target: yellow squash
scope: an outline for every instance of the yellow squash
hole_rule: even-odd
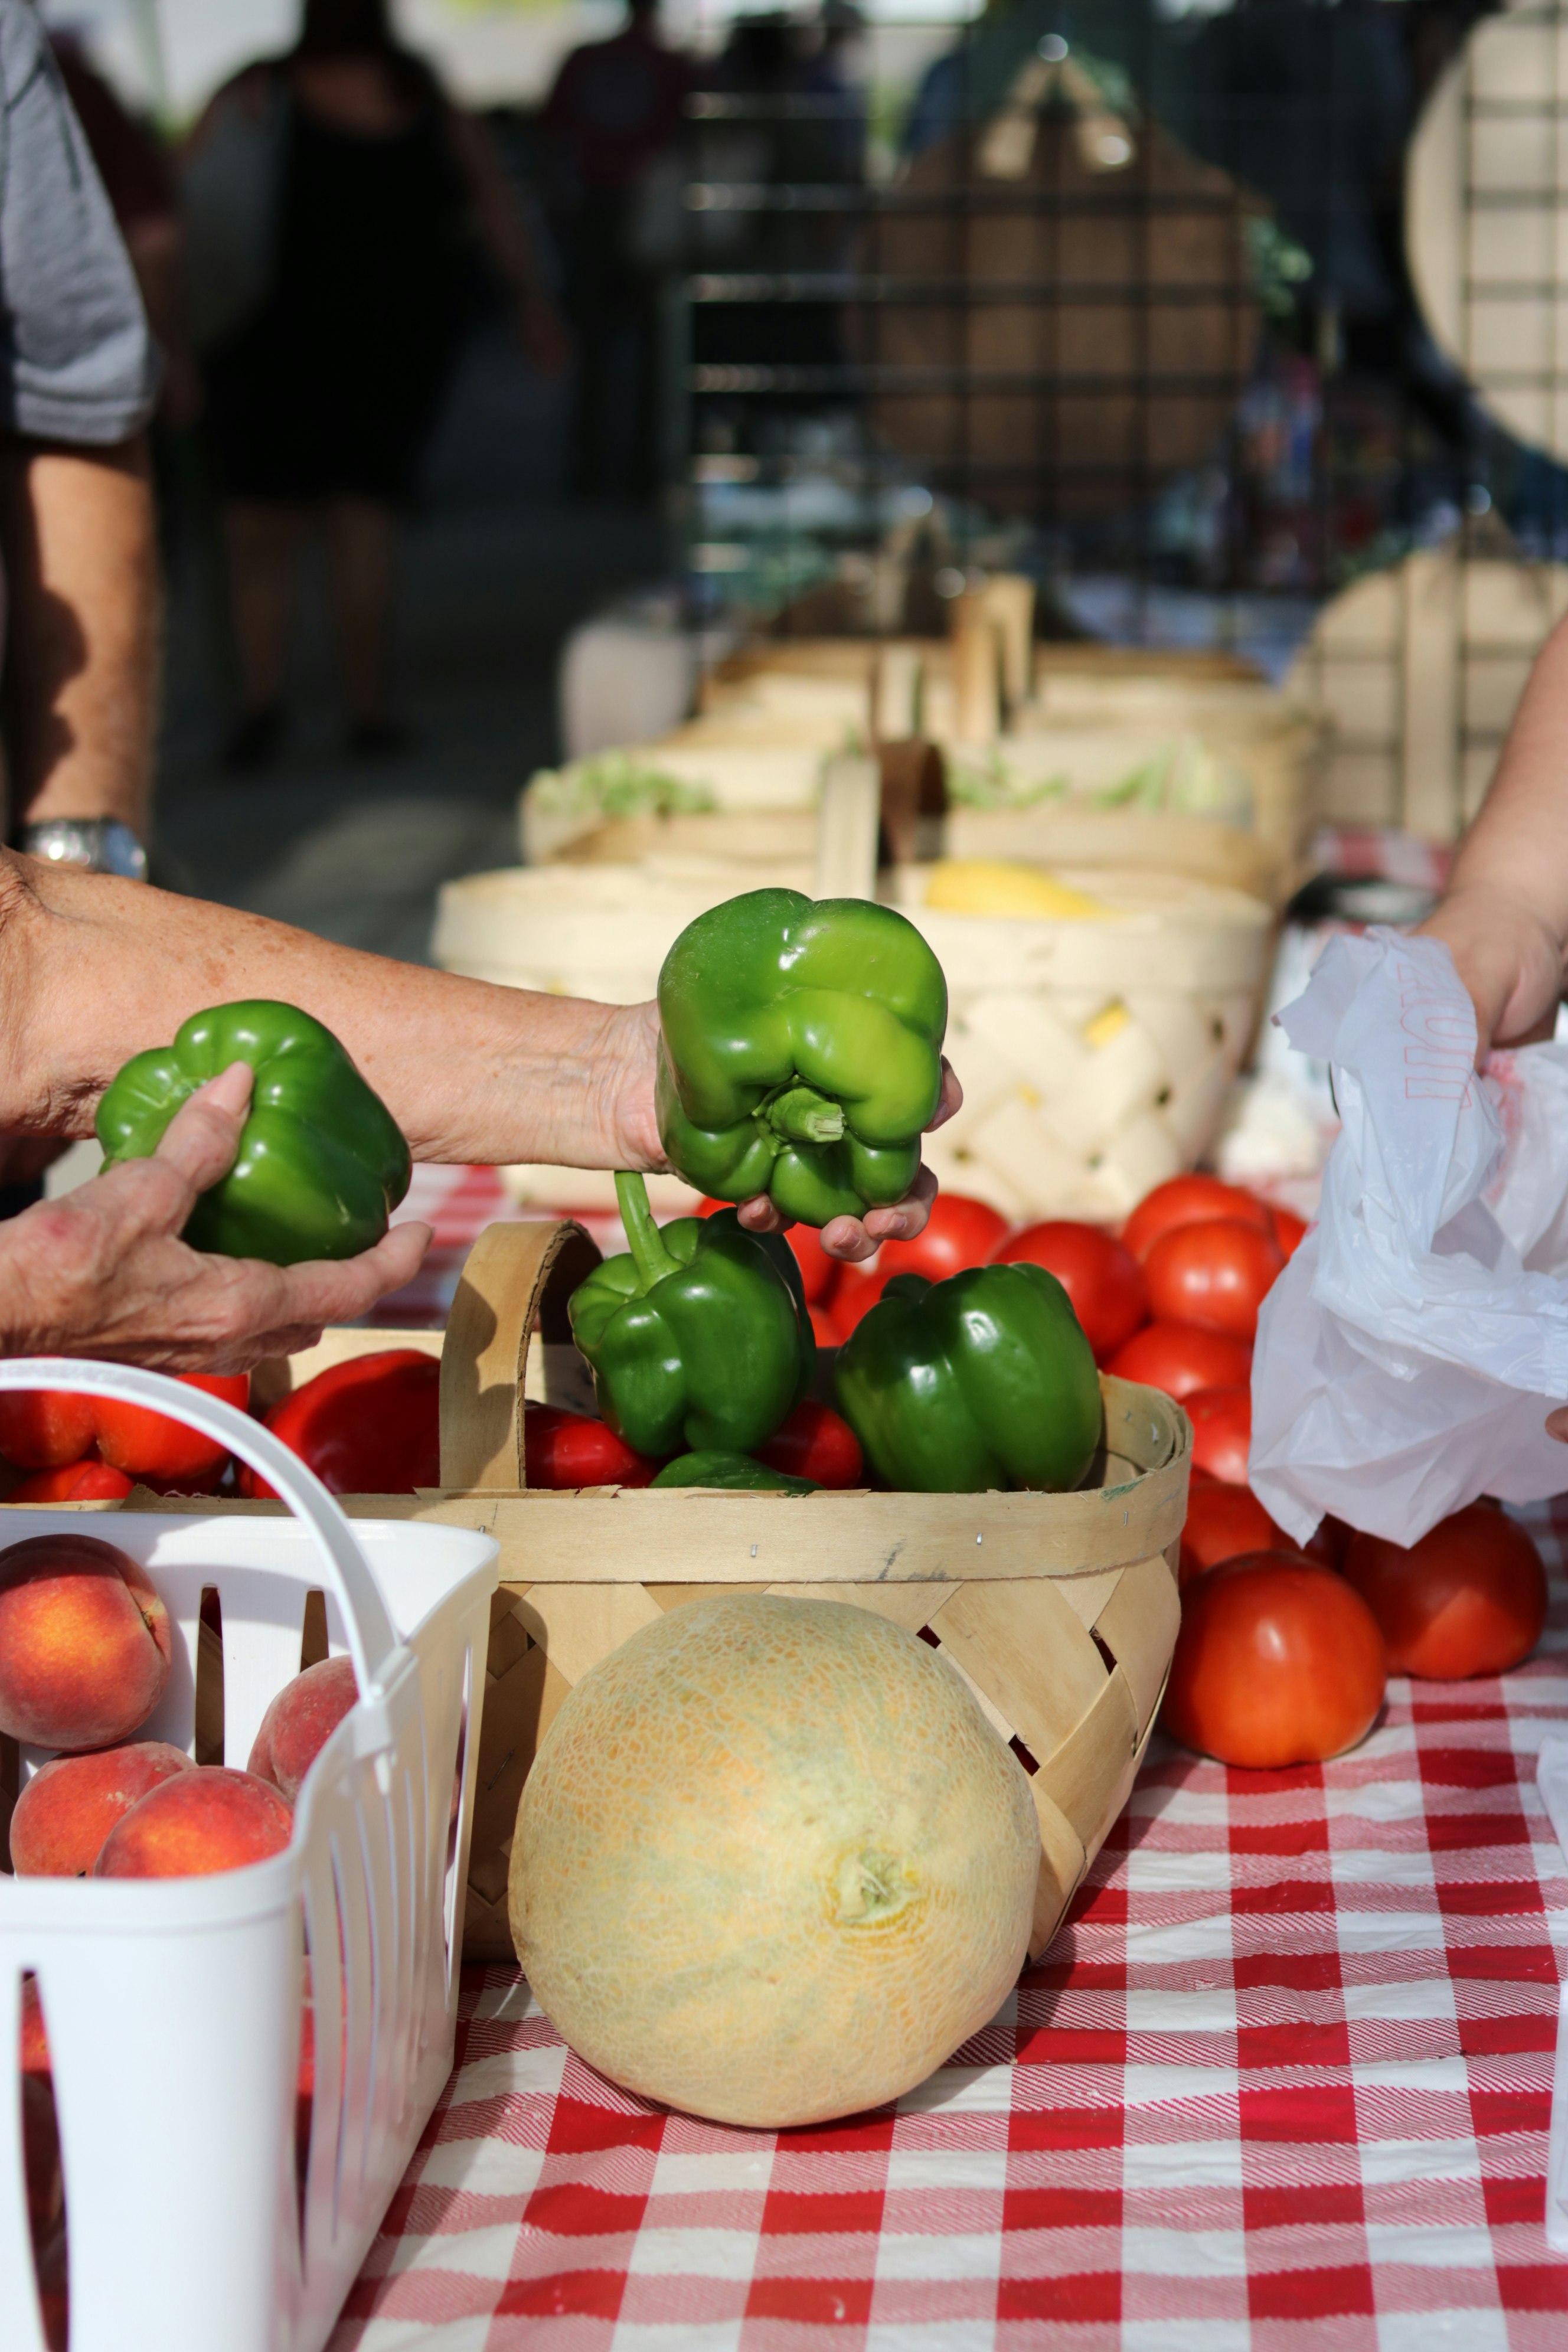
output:
[[[1113,909],[1097,898],[1057,879],[1044,868],[1021,862],[987,859],[950,859],[932,867],[924,902],[931,910],[1016,919],[1084,920],[1115,919]]]

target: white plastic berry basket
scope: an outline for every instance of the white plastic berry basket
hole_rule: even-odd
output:
[[[202,1392],[148,1371],[37,1358],[0,1364],[0,1391],[52,1388],[152,1406],[222,1444],[266,1476],[295,1518],[114,1514],[100,1531],[146,1568],[172,1619],[174,1664],[158,1711],[134,1736],[194,1748],[202,1593],[215,1589],[222,1616],[223,1761],[243,1769],[267,1703],[299,1670],[308,1595],[324,1592],[329,1649],[353,1656],[361,1697],[318,1757],[297,1801],[291,1844],[272,1860],[214,1876],[155,1881],[0,1877],[0,2345],[8,2352],[44,2352],[23,2173],[17,2061],[22,1978],[36,1974],[50,2049],[68,2231],[70,2352],[317,2352],[327,2337],[452,2064],[460,1935],[496,1543],[467,1529],[346,1519],[317,1478],[259,1424]],[[307,2160],[296,2157],[295,2102],[306,1950],[314,2000],[314,2098]],[[84,1533],[80,1513],[0,1508],[0,1545],[58,1530]]]

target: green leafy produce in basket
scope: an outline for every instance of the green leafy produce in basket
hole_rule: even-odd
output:
[[[197,1202],[183,1233],[190,1246],[207,1253],[287,1264],[353,1256],[383,1238],[392,1211],[406,1194],[412,1169],[407,1143],[390,1113],[334,1035],[313,1017],[286,1003],[251,999],[200,1012],[182,1025],[170,1047],[144,1051],[123,1066],[102,1097],[95,1122],[107,1165],[153,1155],[178,1108],[198,1087],[237,1061],[251,1064],[256,1080],[235,1163]]]
[[[782,1236],[746,1233],[733,1210],[656,1226],[642,1177],[621,1172],[615,1182],[631,1251],[605,1260],[574,1290],[568,1307],[574,1339],[592,1368],[602,1416],[637,1452],[656,1457],[707,1449],[742,1455],[768,1440],[810,1386],[816,1349],[798,1265]]]
[[[879,1476],[891,1488],[930,1492],[966,1492],[1019,1488],[1066,1491],[1081,1483],[1100,1442],[1102,1406],[1094,1357],[1061,1283],[1036,1264],[973,1267],[935,1285],[917,1275],[897,1275],[839,1351],[836,1370],[837,1403]]]
[[[636,752],[615,751],[586,759],[557,771],[539,771],[531,780],[529,791],[539,806],[556,815],[624,819],[640,815],[666,815],[710,813],[719,805],[711,788],[672,776]]]
[[[863,899],[812,900],[795,891],[771,887],[745,894],[700,914],[679,936],[666,959],[658,987],[663,1037],[658,1084],[658,1132],[676,1172],[709,1195],[734,1202],[766,1193],[785,1214],[812,1226],[903,1198],[920,1165],[920,1136],[939,1103],[948,994],[941,967],[920,930],[897,910]]]

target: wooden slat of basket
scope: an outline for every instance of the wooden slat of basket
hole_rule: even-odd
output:
[[[1052,1754],[1090,1708],[1107,1681],[1103,1664],[1068,1606],[1047,1577],[1016,1584],[968,1583],[930,1613],[931,1629],[986,1692],[1036,1757]]]

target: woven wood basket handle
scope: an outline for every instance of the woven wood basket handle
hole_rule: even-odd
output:
[[[442,1353],[439,1399],[442,1487],[447,1490],[517,1492],[526,1486],[523,1386],[530,1342],[536,1333],[544,1345],[570,1344],[567,1301],[574,1288],[601,1260],[601,1253],[584,1228],[571,1220],[494,1223],[482,1231],[468,1255],[454,1298]]]
[[[829,761],[825,768],[820,800],[814,894],[816,898],[875,898],[882,786],[881,772],[876,761],[857,756],[842,756]]]

